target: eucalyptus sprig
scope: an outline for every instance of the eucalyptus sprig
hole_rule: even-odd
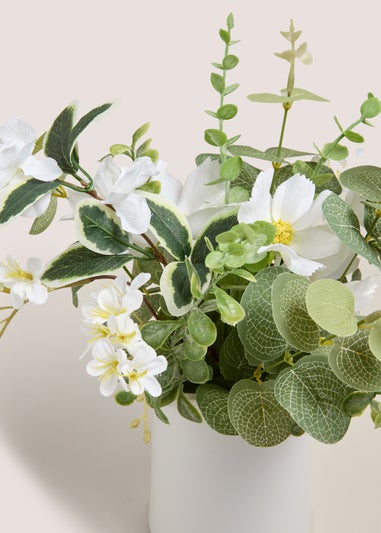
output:
[[[126,155],[133,161],[138,157],[150,157],[154,163],[157,161],[160,153],[156,150],[151,148],[152,139],[150,138],[147,139],[138,146],[137,147],[138,142],[147,133],[150,126],[149,122],[143,124],[133,133],[130,145],[122,144],[113,144],[110,148],[110,155],[114,156],[121,155]]]

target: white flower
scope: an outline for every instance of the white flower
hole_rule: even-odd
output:
[[[206,223],[215,215],[221,212],[221,210],[228,207],[225,204],[225,186],[222,182],[214,185],[207,184],[220,178],[220,162],[207,158],[203,163],[196,168],[187,178],[183,186],[173,177],[163,172],[159,178],[162,184],[161,195],[171,200],[181,212],[185,214],[191,226],[194,238]]]
[[[273,244],[261,247],[258,252],[274,251],[279,253],[290,271],[303,276],[310,276],[317,270],[325,266],[316,260],[332,255],[338,251],[340,244],[336,236],[323,226],[314,226],[322,216],[321,206],[325,198],[329,195],[331,191],[322,191],[314,201],[315,188],[314,184],[304,176],[296,174],[280,185],[271,198],[270,191],[273,173],[273,169],[269,169],[259,174],[253,187],[250,200],[242,204],[239,210],[238,217],[239,222],[250,223],[260,220],[271,222],[277,229]]]
[[[124,313],[117,316],[109,316],[108,325],[110,332],[110,341],[118,347],[128,347],[129,351],[132,350],[141,342],[141,334],[138,326],[132,319],[128,313]]]
[[[12,257],[8,257],[7,262],[0,263],[0,280],[10,291],[12,306],[17,309],[21,308],[27,298],[32,303],[38,305],[46,303],[48,295],[48,289],[40,282],[40,277],[43,271],[42,262],[37,258],[30,258],[27,263],[27,267],[24,271]]]
[[[157,356],[156,352],[146,343],[142,342],[134,352],[132,358],[127,360],[121,367],[122,372],[128,379],[128,386],[132,393],[136,395],[142,394],[146,390],[151,396],[156,397],[160,395],[162,391],[161,386],[155,377],[167,368],[167,361],[165,357],[161,355]]]
[[[104,203],[112,205],[121,221],[122,227],[128,232],[134,234],[140,234],[146,232],[149,226],[151,214],[145,198],[138,189],[148,181],[156,172],[155,166],[149,157],[144,157],[136,159],[130,167],[116,167],[111,156],[104,159],[94,179],[94,184],[97,191],[103,199]]]
[[[100,382],[100,391],[102,395],[109,396],[113,394],[119,384],[124,390],[129,391],[121,370],[121,367],[127,363],[127,354],[121,349],[116,349],[106,340],[96,342],[92,350],[93,360],[88,363],[86,368],[89,375],[98,377]]]
[[[354,296],[355,300],[355,310],[356,314],[362,314],[371,303],[374,297],[377,287],[378,289],[377,276],[373,275],[363,280],[359,280],[348,282],[346,286],[350,289]]]

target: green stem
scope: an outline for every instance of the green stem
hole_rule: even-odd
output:
[[[18,311],[18,309],[14,309],[10,315],[5,319],[0,322],[0,324],[4,324],[3,325],[0,329],[0,338],[2,337],[10,323]]]

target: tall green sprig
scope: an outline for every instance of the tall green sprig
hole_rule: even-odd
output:
[[[221,165],[220,174],[220,181],[226,183],[226,202],[228,201],[229,183],[235,179],[240,175],[242,167],[242,160],[239,156],[228,157],[227,153],[227,149],[239,139],[239,135],[229,138],[224,130],[224,121],[230,120],[236,116],[238,112],[238,108],[235,104],[225,103],[225,97],[233,92],[239,87],[238,83],[227,85],[227,72],[235,68],[239,62],[239,58],[235,55],[230,53],[230,47],[240,42],[231,39],[231,31],[234,27],[234,19],[232,14],[229,14],[226,21],[227,29],[219,29],[219,35],[221,39],[225,44],[224,56],[221,63],[211,63],[214,67],[221,71],[221,73],[212,72],[210,78],[212,86],[220,94],[219,103],[219,108],[215,111],[205,111],[210,115],[218,120],[218,129],[205,129],[204,136],[206,142],[211,145],[219,148]]]

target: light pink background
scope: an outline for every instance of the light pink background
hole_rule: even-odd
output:
[[[1,57],[1,92],[0,123],[16,114],[32,124],[41,134],[63,107],[78,99],[80,115],[108,100],[116,101],[114,108],[89,128],[80,143],[83,167],[94,172],[98,160],[113,143],[128,143],[132,130],[150,120],[153,145],[168,164],[170,172],[182,179],[194,168],[194,156],[208,148],[203,141],[203,129],[216,125],[203,111],[217,107],[217,96],[209,84],[210,62],[221,60],[222,46],[217,34],[228,13],[234,10],[236,23],[235,37],[243,41],[234,49],[242,61],[229,79],[242,85],[230,100],[239,104],[240,113],[227,132],[233,134],[242,133],[242,142],[263,149],[277,143],[281,118],[280,108],[249,103],[245,96],[251,92],[276,91],[285,85],[287,66],[272,54],[287,47],[278,30],[286,30],[292,16],[315,57],[312,66],[297,66],[297,85],[331,99],[328,104],[302,102],[293,106],[284,145],[309,151],[314,141],[321,145],[336,137],[335,113],[345,126],[358,117],[358,108],[369,90],[381,95],[380,47],[378,1],[365,0],[361,2],[303,1],[271,2],[210,0],[186,2],[163,0],[97,2],[26,0],[3,7],[0,21]],[[129,430],[129,423],[139,412],[139,408],[122,408],[99,395],[96,381],[85,375],[85,361],[77,361],[86,342],[79,330],[79,312],[71,307],[70,295],[56,292],[42,309],[28,306],[19,315],[0,344],[0,531],[17,533],[25,530],[52,533],[147,533],[146,515],[149,480],[149,448],[141,442],[141,432]],[[368,414],[354,421],[344,441],[334,446],[314,445],[312,496],[313,523],[310,533],[367,532],[379,531],[380,457],[381,433],[373,430]],[[11,253],[21,261],[34,254],[46,261],[75,239],[70,221],[58,223],[42,236],[27,237],[30,221],[19,220],[0,230],[1,256]],[[381,165],[381,120],[376,118],[377,129],[360,128],[367,139],[364,155],[354,155],[357,147],[353,145],[351,163]]]

